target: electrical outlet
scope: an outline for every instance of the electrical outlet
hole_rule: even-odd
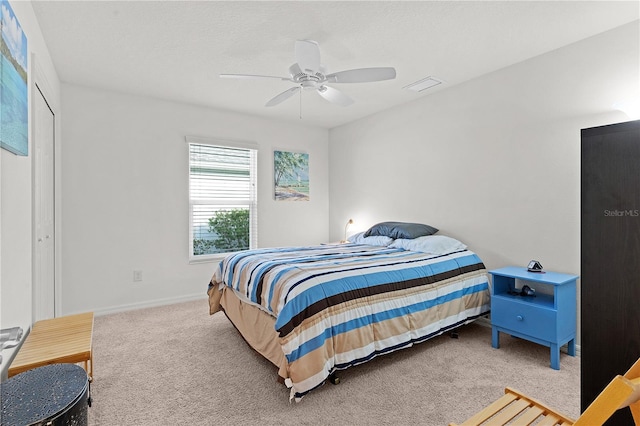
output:
[[[138,282],[142,281],[142,271],[140,270],[134,270],[133,273],[133,280],[134,282]]]

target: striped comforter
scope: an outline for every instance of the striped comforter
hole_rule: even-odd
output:
[[[275,325],[288,365],[289,378],[286,382],[291,388],[291,397],[297,400],[323,383],[331,372],[365,362],[379,355],[410,346],[473,320],[489,311],[488,279],[484,265],[476,254],[467,250],[439,256],[386,247],[347,244],[306,247],[258,249],[236,253],[225,258],[214,273],[212,284],[231,287],[241,299],[266,311],[275,317]]]

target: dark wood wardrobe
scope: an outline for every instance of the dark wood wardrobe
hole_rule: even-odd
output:
[[[589,405],[615,375],[624,373],[640,356],[640,120],[585,129],[581,133],[581,264],[580,279],[581,311],[581,412]],[[620,410],[605,425],[629,425],[634,423],[628,410]]]

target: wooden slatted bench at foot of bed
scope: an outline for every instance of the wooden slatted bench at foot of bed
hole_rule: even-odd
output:
[[[92,338],[94,316],[93,312],[79,314],[38,321],[33,326],[25,341],[8,369],[8,378],[15,375],[40,366],[58,363],[82,363],[91,382],[93,377]]]

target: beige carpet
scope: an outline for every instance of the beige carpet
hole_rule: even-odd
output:
[[[446,425],[451,421],[462,421],[502,394],[505,386],[514,387],[574,417],[579,416],[579,358],[561,354],[561,371],[549,369],[549,348],[504,335],[501,336],[501,349],[491,348],[491,329],[474,323],[459,329],[459,339],[444,335],[411,348],[380,357],[368,363],[340,372],[341,383],[336,386],[327,384],[309,394],[299,403],[289,403],[289,391],[276,381],[276,368],[249,348],[223,314],[208,315],[206,301],[202,300],[103,316],[95,317],[94,340],[94,381],[92,385],[93,406],[89,410],[89,425],[225,425],[229,424],[290,425],[360,425],[377,424]]]

